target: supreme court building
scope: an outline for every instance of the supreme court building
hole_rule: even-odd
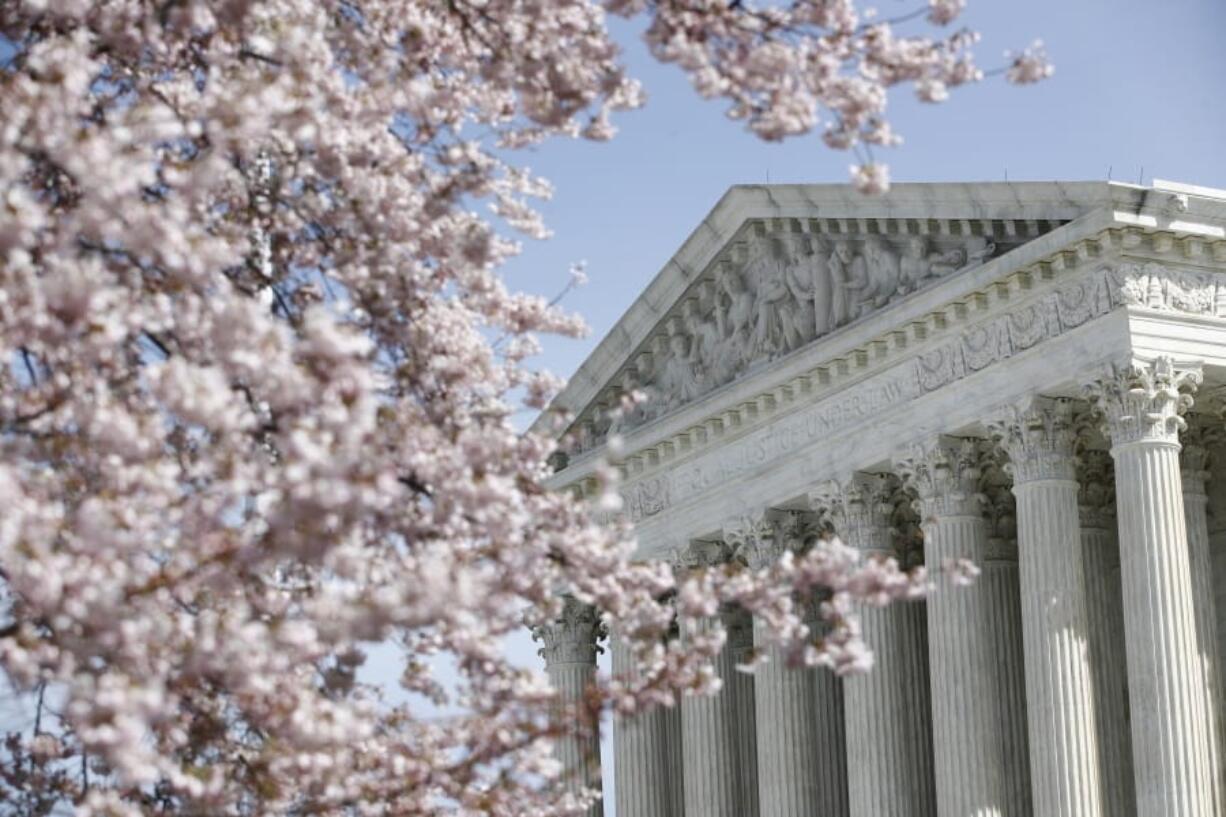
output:
[[[849,545],[939,570],[945,560],[966,556],[983,570],[972,587],[940,586],[926,601],[863,611],[863,630],[878,662],[868,675],[847,678],[770,663],[749,676],[733,668],[753,644],[753,624],[729,610],[723,693],[615,723],[615,783],[618,817],[1214,817],[1225,814],[1221,636],[1226,631],[1226,236],[1226,191],[1158,182],[1151,186],[1087,183],[898,184],[884,196],[866,197],[843,185],[745,186],[730,189],[589,357],[554,404],[575,417],[553,487],[590,494],[615,434],[625,513],[635,526],[642,558],[708,564],[724,559],[765,560],[791,546],[798,520],[831,527]],[[539,634],[550,677],[564,694],[578,695],[595,670],[597,619],[570,599],[561,620]],[[569,739],[558,750],[573,779],[599,784],[598,744]],[[609,418],[624,393],[638,389],[650,398],[630,412]],[[612,639],[614,673],[634,672]]]

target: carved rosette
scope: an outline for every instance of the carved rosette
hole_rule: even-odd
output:
[[[1078,459],[1079,503],[1080,527],[1110,530],[1115,527],[1115,496],[1113,474],[1113,463],[1109,452],[1099,449],[1084,450]]]
[[[941,437],[935,441],[915,446],[909,455],[896,462],[896,469],[907,487],[917,494],[921,513],[927,522],[935,517],[962,516],[977,516],[985,499],[979,488],[982,473],[981,462],[981,442],[973,438]]]
[[[1206,484],[1210,477],[1210,449],[1221,445],[1226,438],[1226,434],[1220,426],[1220,422],[1215,422],[1213,418],[1202,414],[1188,414],[1186,417],[1187,425],[1180,439],[1182,445],[1180,455],[1181,478],[1184,494],[1206,495]]]
[[[1143,442],[1178,443],[1179,433],[1187,426],[1182,416],[1192,405],[1192,396],[1185,392],[1194,391],[1201,381],[1201,373],[1195,369],[1178,369],[1170,357],[1159,357],[1151,364],[1134,364],[1127,366],[1114,366],[1101,378],[1087,387],[1086,393],[1105,420],[1105,430],[1114,446]]]
[[[994,440],[1008,454],[1009,462],[1005,467],[1015,484],[1044,480],[1076,480],[1075,457],[1076,432],[1073,418],[1074,402],[1064,398],[1037,397],[1020,404],[1008,407],[987,424]]]
[[[605,628],[595,608],[580,602],[571,596],[564,596],[562,613],[553,622],[533,628],[533,639],[544,644],[537,652],[545,660],[547,668],[563,664],[576,664],[595,665],[597,653],[602,651],[597,642],[606,636]]]
[[[821,523],[828,523],[845,543],[862,551],[892,554],[894,531],[892,521],[895,511],[896,484],[893,475],[860,472],[841,482],[827,481],[809,495],[810,506]]]

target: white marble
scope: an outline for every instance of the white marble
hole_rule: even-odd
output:
[[[717,694],[708,696],[688,695],[681,699],[681,727],[683,770],[683,806],[685,817],[741,817],[743,783],[739,755],[738,712],[734,695],[735,657],[731,647],[726,641],[713,666],[723,688]],[[696,542],[689,546],[685,561],[688,568],[711,569],[727,561],[726,548],[719,542]],[[725,625],[724,621],[713,618],[699,621],[681,635],[683,642],[695,636],[701,636]],[[729,624],[733,613],[728,613]]]
[[[1215,813],[1221,814],[1226,807],[1223,797],[1224,724],[1223,719],[1223,689],[1217,627],[1208,523],[1208,497],[1205,483],[1211,476],[1207,468],[1210,444],[1222,436],[1218,421],[1195,414],[1196,420],[1188,425],[1181,437],[1180,464],[1190,566],[1192,578],[1197,650],[1206,696],[1206,710],[1202,718],[1210,733],[1210,759]]]
[[[1096,732],[1098,737],[1102,801],[1105,814],[1127,817],[1137,814],[1133,773],[1121,584],[1110,454],[1104,450],[1086,450],[1079,456],[1079,514],[1086,586],[1092,676],[1094,687]]]
[[[1068,477],[1031,479],[995,455],[965,471],[955,451],[927,472],[905,453],[900,468],[920,497],[927,561],[939,588],[928,604],[867,613],[863,630],[882,645],[877,677],[842,681],[769,663],[754,678],[733,672],[717,731],[736,746],[699,754],[682,725],[684,705],[616,729],[617,785],[632,816],[711,812],[703,798],[733,799],[742,814],[889,813],[934,799],[944,815],[1201,815],[1221,812],[1219,727],[1226,590],[1226,488],[1213,495],[1203,513],[1194,484],[1181,481],[1176,443],[1135,430],[1169,426],[1178,407],[1169,389],[1129,369],[1165,357],[1205,373],[1203,412],[1217,412],[1226,379],[1226,192],[1166,185],[1012,183],[973,185],[899,185],[884,197],[860,197],[841,185],[753,186],[731,189],[608,335],[553,404],[572,416],[549,485],[582,496],[598,496],[607,462],[619,471],[623,508],[600,516],[633,524],[641,560],[668,558],[678,543],[722,539],[724,521],[776,507],[799,513],[822,484],[858,472],[887,474],[898,456],[939,437],[989,438],[1002,409],[1045,395],[1081,396],[1084,383],[1109,380],[1092,395],[1107,413],[1110,441],[1096,437],[1076,454],[1112,449],[1118,468],[1093,490],[1120,495],[1118,520]],[[901,667],[929,679],[930,703],[899,699],[887,676]],[[971,588],[951,588],[941,573],[946,557],[976,560],[983,573]],[[873,803],[874,790],[904,786],[903,777],[928,790],[907,805]],[[646,387],[651,402],[620,419],[607,413],[628,386]],[[699,783],[700,757],[740,771],[737,785]],[[883,723],[900,736],[890,761],[876,759],[887,738],[866,732]],[[742,627],[731,661],[750,656],[749,627]],[[914,720],[883,721],[880,707]],[[614,452],[606,444],[612,429],[622,438]]]
[[[587,693],[595,678],[598,641],[604,634],[596,610],[569,597],[565,597],[561,617],[539,629],[533,635],[544,644],[539,651],[545,662],[548,676],[559,697],[556,715],[561,723],[568,726],[570,730],[556,740],[555,752],[563,768],[562,781],[566,791],[579,795],[601,788],[601,767],[598,713],[586,709]],[[603,817],[603,807],[599,798],[586,812],[587,817]]]
[[[1093,385],[1090,394],[1105,417],[1114,460],[1136,788],[1139,817],[1185,816],[1208,817],[1214,813],[1210,731],[1204,722],[1208,694],[1204,686],[1197,642],[1192,579],[1178,457],[1179,414],[1190,402],[1178,389],[1199,379],[1190,373],[1176,371],[1170,359],[1160,359],[1156,364],[1114,370]]]
[[[998,575],[966,587],[956,587],[939,577],[937,592],[930,597],[927,611],[936,797],[939,814],[997,817],[1025,813],[1019,790],[1028,788],[1025,759],[1007,757],[1008,737],[1024,729],[1026,711],[1002,689],[1007,665],[1002,665],[1003,651],[1020,637],[1012,604],[1017,598],[1001,591]],[[990,561],[987,523],[982,514],[980,443],[972,439],[941,439],[920,448],[898,464],[909,486],[917,493],[922,515],[926,562],[932,575],[940,577],[946,560],[967,559],[982,565]]]
[[[756,669],[754,683],[759,813],[764,817],[804,817],[815,814],[843,815],[846,811],[845,749],[841,740],[841,714],[832,677],[819,670],[788,666],[783,654],[764,640],[762,626],[754,621],[755,647],[766,655],[767,662]],[[753,568],[759,569],[778,559],[785,549],[796,544],[799,514],[756,517],[726,535]]]
[[[618,814],[639,817],[681,817],[676,808],[683,795],[676,791],[682,781],[674,770],[673,741],[669,734],[673,731],[676,710],[658,708],[631,716],[616,718],[614,723],[615,785]],[[629,678],[637,677],[637,668],[629,651],[615,634],[612,640],[614,677]]]
[[[1016,506],[1030,761],[1034,809],[1038,814],[1066,817],[1100,817],[1102,810],[1086,597],[1078,508],[1079,485],[1076,481],[1072,400],[1038,398],[1009,409],[989,424],[994,435],[1008,455]]]
[[[935,817],[936,809],[932,761],[925,607],[919,603],[860,609],[863,638],[874,652],[874,667],[867,675],[844,678],[843,689],[848,785],[848,813],[854,817]],[[900,492],[896,480],[886,474],[856,474],[847,480],[822,486],[810,499],[815,511],[824,516],[844,542],[871,557],[894,557],[894,519]]]

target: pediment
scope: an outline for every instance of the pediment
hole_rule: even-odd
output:
[[[573,418],[567,429],[571,457],[600,447],[610,435],[633,432],[753,375],[783,358],[796,356],[873,318],[877,313],[984,267],[1121,196],[1121,191],[1105,183],[898,184],[886,197],[863,197],[844,185],[741,187],[731,189],[602,342],[550,408]],[[644,399],[626,410],[623,396],[638,392]]]

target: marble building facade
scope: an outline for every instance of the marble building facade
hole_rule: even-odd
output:
[[[771,662],[747,676],[734,668],[754,646],[754,622],[732,610],[724,615],[731,636],[718,665],[725,692],[614,724],[615,783],[618,817],[1056,817],[1211,817],[1226,814],[1222,644],[1226,628],[1226,308],[1226,192],[1159,182],[1150,187],[1094,182],[896,185],[885,197],[862,197],[843,185],[735,187],[728,192],[595,350],[554,404],[575,418],[552,485],[584,495],[596,493],[596,472],[615,434],[624,510],[637,531],[641,557],[698,566],[735,558],[759,567],[824,527],[863,552],[888,554],[938,573],[947,559],[970,558],[982,571],[972,587],[939,586],[926,601],[863,611],[863,629],[878,661],[870,674],[845,679]],[[595,614],[570,600],[560,621],[538,634],[556,688],[577,699],[595,672],[597,640],[606,637]],[[574,784],[599,784],[599,744],[570,738],[558,750]],[[648,396],[635,410],[609,419],[624,394],[635,389]],[[612,637],[613,673],[635,672]]]

